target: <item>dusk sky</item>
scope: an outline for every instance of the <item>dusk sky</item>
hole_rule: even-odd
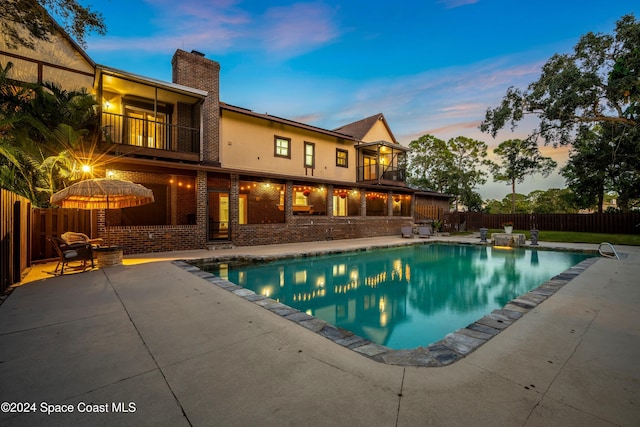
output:
[[[506,139],[525,136],[535,123],[524,124],[513,133],[507,129],[495,139],[477,130],[487,108],[497,106],[509,85],[524,88],[539,77],[541,66],[555,53],[570,53],[580,36],[588,32],[612,33],[616,22],[622,15],[632,13],[640,19],[640,2],[629,0],[506,1],[502,0],[426,0],[418,2],[346,1],[325,1],[149,0],[139,1],[109,0],[93,6],[104,15],[108,31],[107,36],[89,36],[87,53],[99,64],[171,82],[171,58],[176,49],[199,51],[221,64],[220,99],[229,104],[330,129],[382,112],[399,142],[405,145],[422,135],[430,133],[444,140],[460,135],[485,141],[491,149]],[[564,179],[555,174],[546,179],[536,175],[517,187],[517,192],[527,194],[535,189],[564,188]],[[495,184],[490,177],[488,183],[479,189],[483,198],[503,198],[511,189],[503,183]],[[566,162],[567,150],[540,147],[562,166]]]

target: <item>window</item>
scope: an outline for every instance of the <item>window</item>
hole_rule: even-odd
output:
[[[275,136],[275,150],[274,154],[276,157],[291,158],[290,150],[290,146],[291,140],[288,138],[286,138]]]
[[[128,137],[129,144],[143,147],[163,149],[167,148],[167,142],[168,134],[166,124],[167,120],[166,115],[162,113],[145,112],[145,111],[126,108],[125,113],[127,119],[125,123],[128,130]]]
[[[305,142],[304,145],[304,167],[307,168],[314,168],[315,166],[315,143]]]
[[[336,166],[343,167],[348,167],[348,151],[340,149],[336,149]]]
[[[161,149],[167,149],[171,146],[170,139],[169,125],[174,106],[170,104],[156,103],[152,100],[148,99],[125,97],[123,100],[125,120],[124,124],[125,128],[125,135],[128,144],[143,147]]]

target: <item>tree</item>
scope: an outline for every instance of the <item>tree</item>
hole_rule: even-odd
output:
[[[0,70],[0,186],[30,199],[34,206],[43,206],[47,204],[51,194],[80,177],[80,161],[77,157],[77,153],[85,153],[89,158],[100,131],[99,120],[94,108],[96,102],[93,96],[83,91],[64,91],[60,87],[50,84],[39,85],[35,84],[16,85],[6,79],[10,65]]]
[[[92,10],[89,6],[82,6],[78,0],[1,0],[0,5],[0,33],[6,40],[10,48],[24,47],[31,48],[35,47],[35,40],[49,41],[51,35],[55,33],[58,25],[48,14],[49,13],[57,18],[66,32],[76,39],[82,47],[86,47],[85,37],[88,33],[95,32],[101,35],[106,34],[106,26],[101,14]],[[22,27],[28,31],[27,36],[17,29]]]
[[[556,54],[544,65],[539,79],[528,86],[527,90],[509,88],[499,107],[487,110],[485,119],[479,128],[495,137],[499,130],[510,124],[512,129],[527,115],[536,115],[541,123],[532,136],[540,136],[548,143],[565,145],[572,142],[579,126],[610,123],[620,125],[619,131],[626,129],[637,136],[640,108],[640,25],[632,15],[625,15],[617,23],[614,35],[589,33],[581,37],[572,54]]]
[[[483,166],[489,166],[490,162],[486,159],[487,155],[487,146],[484,142],[460,136],[450,139],[447,143],[448,150],[451,154],[449,169],[448,192],[453,195],[457,196],[455,202],[455,208],[458,212],[458,202],[464,204],[469,210],[476,211],[480,210],[482,201],[480,195],[474,190],[476,187],[485,183],[487,173],[479,167]]]
[[[561,173],[565,179],[568,187],[572,190],[575,203],[581,208],[590,208],[597,205],[598,212],[602,213],[603,200],[607,186],[607,171],[611,158],[611,146],[602,139],[598,132],[584,125],[579,131],[570,153],[568,163],[561,169]]]
[[[516,213],[516,194],[515,187],[516,183],[522,183],[527,176],[533,173],[539,173],[547,177],[556,167],[557,163],[550,158],[542,156],[539,151],[536,143],[530,140],[511,139],[503,142],[493,151],[501,160],[500,164],[492,164],[491,169],[495,180],[507,182],[511,184],[512,204],[512,213]]]
[[[581,126],[576,137],[567,163],[561,170],[569,188],[573,190],[575,202],[581,208],[591,208],[596,205],[598,212],[602,213],[605,194],[612,191],[620,195],[618,199],[621,210],[628,211],[634,200],[640,198],[640,173],[629,160],[634,158],[634,140],[628,136],[628,132],[619,129],[621,125],[617,124],[606,124],[591,127]]]
[[[539,213],[543,214],[552,213],[577,213],[578,209],[573,201],[573,192],[569,189],[565,188],[565,189],[536,190],[529,193],[528,197],[531,213]]]
[[[432,135],[427,134],[411,142],[409,146],[411,150],[407,157],[408,182],[413,185],[418,187],[425,188],[440,192],[444,192],[446,188],[448,172],[447,166],[450,161],[451,154],[447,148],[444,140],[439,139]]]
[[[481,210],[481,196],[474,190],[477,186],[485,183],[487,173],[480,168],[490,163],[486,160],[487,152],[487,147],[484,142],[460,136],[446,142],[431,135],[423,135],[417,140],[412,141],[409,145],[411,149],[408,158],[409,184],[450,194],[456,197],[455,202],[456,212],[460,203],[465,205],[470,210]]]

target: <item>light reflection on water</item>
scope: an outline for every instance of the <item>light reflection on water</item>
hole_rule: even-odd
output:
[[[397,350],[428,345],[443,338],[446,334],[470,324],[516,297],[525,293],[590,256],[586,254],[525,249],[498,249],[484,246],[428,244],[337,255],[278,261],[270,263],[239,266],[225,265],[218,269],[204,267],[236,284],[295,308],[375,342]]]

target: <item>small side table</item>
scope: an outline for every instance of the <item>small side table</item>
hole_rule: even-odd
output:
[[[122,265],[123,253],[123,248],[119,246],[99,246],[92,249],[96,254],[98,265],[100,268]]]

